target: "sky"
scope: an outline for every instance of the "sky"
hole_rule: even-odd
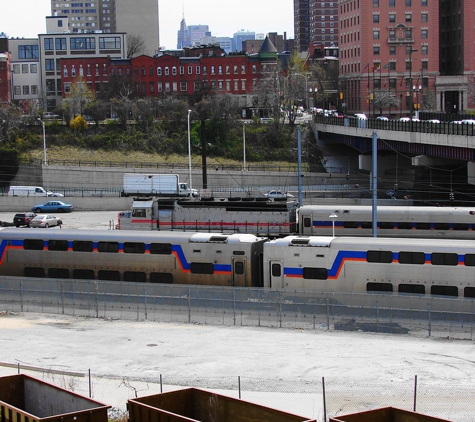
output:
[[[294,38],[293,13],[293,0],[244,0],[234,1],[212,0],[159,0],[160,28],[160,45],[171,49],[176,48],[177,36],[181,21],[184,15],[187,25],[208,25],[212,35],[232,37],[233,33],[243,30],[261,33],[276,32],[281,35],[286,32],[288,38]],[[4,32],[10,37],[36,38],[38,34],[45,33],[45,17],[51,15],[50,0],[22,0],[10,1],[2,0],[0,11],[0,32]]]

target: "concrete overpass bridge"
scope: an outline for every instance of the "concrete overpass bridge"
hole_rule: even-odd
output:
[[[311,123],[316,139],[317,145],[323,157],[323,163],[328,173],[346,172],[349,180],[354,173],[366,173],[371,170],[372,136],[375,131],[378,138],[378,185],[385,189],[395,188],[417,190],[421,200],[430,200],[444,203],[451,198],[464,202],[475,202],[475,124],[460,124],[447,122],[433,123],[423,121],[403,122],[395,120],[383,121],[374,119],[364,120],[345,118],[315,116]]]

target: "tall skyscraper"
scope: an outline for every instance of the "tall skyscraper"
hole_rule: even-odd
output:
[[[92,32],[115,33],[124,32],[131,35],[140,36],[144,41],[146,50],[145,53],[152,56],[159,48],[159,23],[158,0],[98,0],[93,2],[87,3],[80,2],[72,3],[68,0],[51,0],[51,14],[68,16],[69,23],[69,31],[72,33],[88,33]]]

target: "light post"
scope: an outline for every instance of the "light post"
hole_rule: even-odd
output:
[[[339,217],[338,216],[336,213],[331,213],[333,214],[330,214],[329,218],[333,219],[332,220],[332,237],[335,237],[335,219]]]
[[[41,122],[42,126],[43,140],[43,149],[44,161],[44,165],[47,166],[47,157],[46,146],[45,129],[45,122],[38,118],[38,121]]]
[[[412,133],[413,127],[413,119],[412,115],[413,107],[413,94],[412,89],[413,87],[412,82],[413,84],[412,77],[412,53],[418,51],[417,49],[413,49],[411,45],[409,52],[409,81],[410,85],[409,86],[410,91],[409,96],[409,104],[410,108],[409,112],[410,120],[410,130]]]
[[[189,175],[189,180],[190,196],[192,196],[192,178],[191,159],[191,144],[190,125],[190,118],[191,110],[188,110],[188,155]]]
[[[243,170],[246,171],[246,137],[245,122],[243,125]]]

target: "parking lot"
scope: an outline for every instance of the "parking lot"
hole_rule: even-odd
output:
[[[118,211],[97,211],[77,212],[73,211],[72,213],[61,214],[57,214],[61,219],[63,223],[61,227],[65,228],[103,229],[109,230],[114,228],[117,223]],[[0,221],[12,223],[15,212],[0,212]],[[47,230],[52,230],[59,229],[59,227],[52,227]],[[21,227],[17,229],[28,229],[25,227]]]

